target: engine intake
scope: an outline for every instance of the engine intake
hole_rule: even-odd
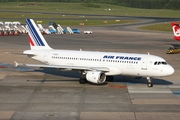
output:
[[[106,77],[105,73],[104,73],[97,71],[89,71],[88,73],[87,71],[86,77],[87,81],[97,84],[100,84],[105,82],[106,78]]]

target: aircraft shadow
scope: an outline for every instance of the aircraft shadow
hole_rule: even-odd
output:
[[[114,82],[123,82],[133,84],[140,84],[138,83],[143,84],[147,84],[147,79],[145,77],[139,78],[132,77],[128,76],[115,76],[114,79],[115,77]],[[152,83],[155,85],[172,85],[173,83],[166,80],[156,78],[152,78]]]
[[[82,77],[80,76],[82,75],[77,72],[73,71],[62,71],[58,69],[52,68],[43,68],[45,69],[34,70],[37,72],[44,72],[42,73],[53,75],[65,77],[79,78]]]
[[[75,72],[71,71],[62,71],[57,69],[51,68],[52,69],[48,68],[46,68],[39,70],[34,70],[37,72],[42,72],[46,74],[59,76],[64,77],[77,78],[77,80],[68,79],[69,82],[70,81],[75,81],[79,82],[78,81],[81,76],[81,74],[78,74],[80,73],[73,71]],[[147,79],[143,77],[142,78],[138,78],[138,79],[134,77],[126,76],[118,75],[120,76],[114,76],[114,80],[112,81],[106,81],[109,82],[121,82],[133,84],[147,84]],[[152,81],[154,85],[169,85],[173,84],[173,83],[166,80],[154,78],[153,77]],[[44,81],[42,80],[41,82],[51,82],[55,81],[53,82],[67,81],[67,80],[44,80]],[[105,85],[107,84],[106,82],[103,84],[101,85]],[[95,85],[97,84],[89,83]]]

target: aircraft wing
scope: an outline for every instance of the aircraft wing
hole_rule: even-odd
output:
[[[78,70],[86,70],[90,71],[95,70],[99,71],[108,72],[110,71],[109,68],[105,67],[92,67],[78,66],[74,66],[68,65],[70,66],[66,65],[65,66],[63,65],[52,65],[38,64],[24,64],[15,62],[15,66],[18,67],[16,66],[22,65],[30,67],[46,68],[55,68],[60,69],[65,71]]]

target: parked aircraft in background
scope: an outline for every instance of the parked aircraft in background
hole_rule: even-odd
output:
[[[179,26],[180,23],[177,22],[173,22],[171,23],[174,35],[174,39],[180,41],[180,24]]]
[[[26,50],[22,53],[33,59],[40,61],[45,64],[24,64],[24,65],[33,67],[48,68],[56,68],[62,70],[71,71],[73,70],[79,72],[82,76],[79,81],[80,84],[84,84],[88,81],[93,83],[98,84],[104,83],[107,79],[113,80],[113,75],[124,75],[131,76],[146,77],[148,81],[147,87],[152,87],[153,85],[152,80],[151,82],[152,77],[161,77],[170,75],[174,73],[173,67],[167,63],[164,59],[158,56],[147,54],[124,53],[110,52],[83,51],[82,50],[78,51],[72,50],[57,50],[50,47],[47,43],[45,39],[40,32],[33,19],[28,19],[26,20],[30,45],[31,50]],[[22,64],[15,62],[17,66]]]

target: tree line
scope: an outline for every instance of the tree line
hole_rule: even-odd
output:
[[[109,4],[122,6],[129,7],[139,8],[150,9],[175,9],[179,10],[180,8],[180,0],[0,0],[0,2],[64,2],[79,3],[83,3],[84,5],[87,4],[94,4],[98,3]]]

